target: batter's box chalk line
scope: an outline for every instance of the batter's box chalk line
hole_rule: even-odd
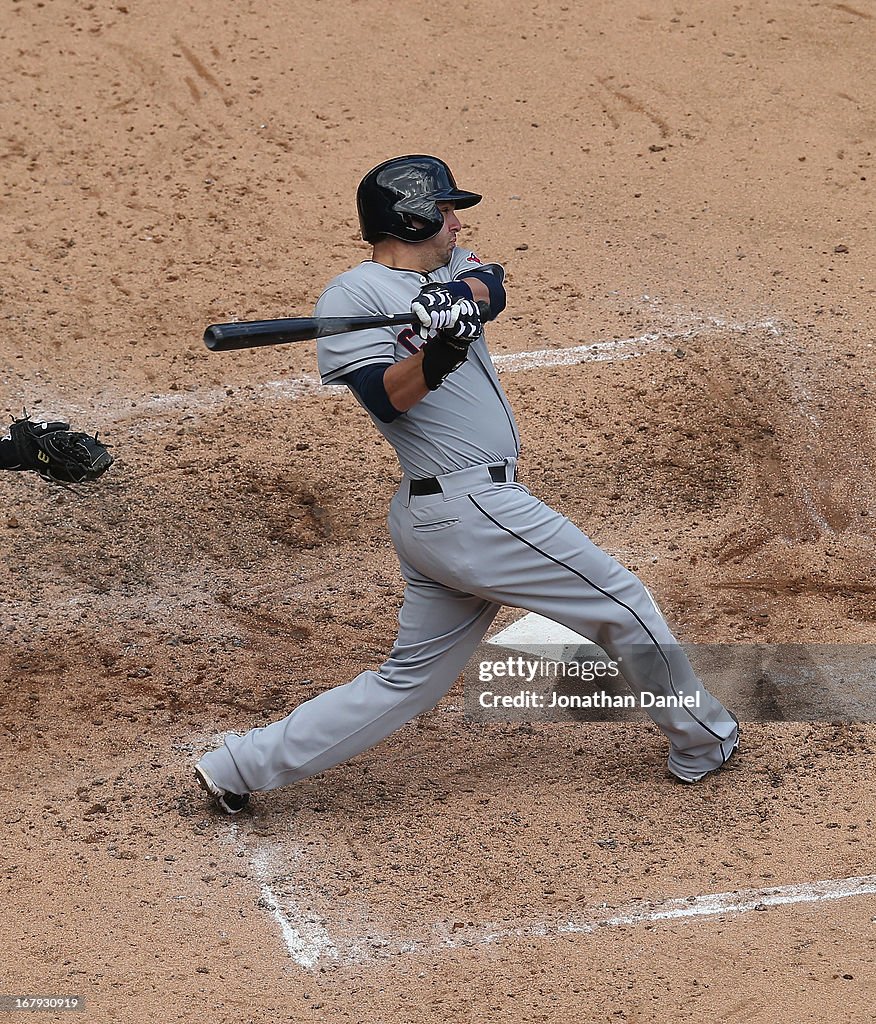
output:
[[[307,875],[301,851],[290,854],[277,843],[256,850],[249,860],[260,891],[259,905],[270,914],[277,926],[288,955],[298,967],[311,972],[325,966],[377,964],[401,956],[433,957],[449,951],[495,944],[507,940],[593,934],[601,930],[627,926],[706,920],[799,904],[810,904],[876,895],[876,875],[871,875],[757,889],[750,889],[654,901],[638,900],[614,906],[599,903],[566,920],[536,920],[497,924],[488,922],[469,924],[435,922],[419,935],[386,934],[371,928],[359,936],[348,934],[354,923],[348,907],[345,912],[343,934],[339,927],[333,936],[328,920],[301,908],[308,896],[297,880]],[[234,844],[245,851],[249,843],[237,833]],[[286,873],[278,876],[273,872],[281,862]]]
[[[742,322],[712,316],[694,321],[687,326],[668,330],[657,330],[625,339],[600,341],[571,347],[547,349],[493,356],[493,361],[498,372],[514,372],[553,367],[568,366],[593,361],[614,361],[632,358],[656,351],[671,351],[673,347],[670,343],[704,334],[724,332],[743,333],[762,331],[777,337],[785,330],[777,320],[770,318],[747,322]]]
[[[343,393],[341,388],[324,389],[317,374],[305,374],[236,388],[234,396],[230,398],[225,387],[185,389],[165,394],[135,396],[106,394],[95,397],[88,406],[78,405],[62,392],[58,393],[57,401],[68,416],[97,417],[106,425],[136,420],[139,430],[161,426],[160,421],[170,419],[176,428],[180,414],[228,406],[233,403],[294,401],[314,395],[328,396]],[[786,329],[778,320],[771,318],[743,321],[715,316],[690,316],[679,317],[671,328],[653,330],[631,338],[600,340],[575,346],[494,355],[493,361],[499,373],[509,373],[574,365],[595,361],[619,361],[657,352],[671,352],[676,346],[671,343],[705,334],[764,332],[774,336],[782,335]]]
[[[259,884],[260,894],[259,905],[269,913],[276,923],[289,956],[298,966],[312,971],[325,962],[336,963],[341,960],[342,954],[330,937],[324,921],[315,915],[307,913],[299,906],[294,874],[287,873],[301,860],[300,854],[295,854],[286,862],[287,874],[278,878],[271,869],[269,855],[265,850],[258,850],[249,863]]]

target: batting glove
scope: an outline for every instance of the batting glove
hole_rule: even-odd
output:
[[[460,367],[466,360],[470,344],[480,335],[482,328],[480,314],[476,303],[468,299],[457,299],[449,310],[448,325],[438,331],[426,341],[422,348],[423,354],[423,374],[427,387],[431,390],[437,389],[451,373]]]
[[[456,342],[463,341],[466,345],[479,337],[482,331],[482,323],[480,311],[476,303],[470,299],[456,299],[448,312],[448,324],[439,328],[441,336],[447,341]]]
[[[411,304],[411,311],[420,321],[419,334],[422,340],[427,340],[438,332],[452,325],[451,312],[455,299],[440,283],[433,283],[425,286]]]

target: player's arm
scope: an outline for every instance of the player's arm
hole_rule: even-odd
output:
[[[445,310],[427,312],[416,300],[412,307],[423,323],[421,331],[426,340],[419,352],[389,365],[374,364],[349,372],[341,379],[354,391],[365,406],[383,422],[390,422],[422,400],[429,392],[438,388],[450,373],[459,367],[467,358],[468,346],[481,334],[482,324],[478,307],[472,299],[454,299]]]
[[[351,389],[371,413],[384,423],[391,422],[410,409],[429,392],[422,371],[423,353],[419,352],[392,364],[372,364],[355,370],[338,379]]]
[[[465,361],[468,346],[481,332],[481,302],[485,312],[492,304],[491,288],[477,279],[492,267],[480,268],[464,275],[471,280],[430,285],[420,293],[429,309],[421,314],[421,338],[433,340],[417,353],[397,361],[393,360],[394,344],[384,331],[357,337],[342,335],[321,339],[318,343],[318,355],[323,383],[343,383],[351,389],[366,408],[382,422],[389,423],[413,407]],[[350,294],[342,288],[329,286],[317,302],[316,315],[349,315]],[[361,312],[374,312],[365,304],[361,304]],[[499,285],[504,271],[497,266]],[[342,310],[334,309],[338,301],[344,305]],[[465,313],[457,326],[461,308]]]
[[[459,278],[445,283],[432,283],[424,287],[413,302],[425,302],[426,309],[442,308],[440,296],[443,292],[445,305],[455,299],[464,298],[474,301],[478,306],[482,322],[494,320],[506,307],[506,293],[504,287],[504,271],[499,265],[489,265],[477,270],[462,274]],[[432,297],[434,304],[429,304]]]
[[[400,413],[408,411],[430,392],[424,377],[423,368],[424,353],[422,349],[417,353],[399,361],[388,368],[383,378],[383,383],[389,402]]]
[[[422,354],[418,353],[396,361],[395,333],[388,329],[377,330],[323,337],[318,340],[317,352],[322,382],[326,384],[344,384],[352,390],[360,401],[376,418],[385,423],[391,422],[414,405],[428,393],[422,373]],[[317,303],[315,316],[341,316],[373,314],[378,310],[375,297],[334,283],[324,291]]]
[[[483,323],[493,320],[506,308],[506,294],[504,286],[504,270],[497,265],[489,265],[471,273],[463,275],[456,281],[450,283],[450,289],[459,283],[469,289],[471,298],[477,303]]]
[[[498,263],[483,263],[477,255],[464,247],[457,246],[454,250],[447,268],[451,279],[445,286],[457,297],[470,298],[478,304],[482,321],[487,322],[496,319],[506,306],[506,296],[504,284],[506,270]]]
[[[465,361],[468,345],[480,332],[480,323],[494,319],[505,308],[504,269],[499,265],[489,264],[459,275],[458,279],[444,283],[432,283],[423,288],[412,304],[412,310],[419,315],[423,326],[419,334],[428,341],[420,352],[387,366],[371,365],[347,374],[343,379],[370,411],[383,422],[390,422],[413,407]],[[458,327],[451,310],[461,299],[475,304],[476,310],[466,310]]]

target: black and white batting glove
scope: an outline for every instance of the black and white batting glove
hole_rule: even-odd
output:
[[[482,331],[482,323],[481,314],[478,306],[473,300],[462,298],[455,300],[448,313],[448,323],[438,329],[441,336],[450,343],[463,341],[466,345],[479,337]]]
[[[436,332],[450,325],[451,319],[451,310],[456,298],[439,283],[433,283],[425,286],[411,304],[411,312],[420,320],[419,335],[423,341],[435,336]]]
[[[457,369],[466,361],[470,344],[480,335],[482,328],[480,313],[477,306],[471,299],[456,299],[449,311],[448,325],[429,337],[422,347],[423,355],[423,374],[427,387],[431,390],[437,389],[451,373]]]

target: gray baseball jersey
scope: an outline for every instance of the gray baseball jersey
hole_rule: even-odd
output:
[[[569,520],[536,498],[515,477],[519,433],[482,337],[471,346],[467,361],[414,407],[389,424],[373,421],[396,449],[405,474],[390,508],[389,530],[406,584],[396,643],[384,663],[301,704],[282,720],[239,736],[228,734],[222,747],[204,755],[199,764],[217,786],[233,793],[272,789],[318,773],[370,747],[421,712],[435,705],[453,684],[503,604],[531,609],[598,641],[610,655],[622,661],[624,678],[634,693],[691,701],[695,710],[666,701],[648,704],[648,712],[669,741],[668,770],[684,781],[695,781],[724,764],[736,749],[739,733],[734,716],[704,687],[641,580],[600,549]],[[448,265],[426,276],[368,261],[334,279],[317,302],[316,314],[339,316],[405,312],[426,281],[448,281],[480,266],[469,251],[456,248]],[[411,331],[388,328],[321,339],[318,345],[319,368],[326,384],[368,364],[390,364],[417,351],[420,339]],[[437,476],[437,490],[423,494],[409,481]]]
[[[478,464],[494,464],[519,455],[519,436],[512,410],[500,384],[483,335],[470,346],[468,358],[439,388],[391,423],[384,423],[372,414],[372,421],[396,450],[403,471],[412,478],[433,477]],[[412,271],[393,269],[368,260],[332,280],[317,301],[315,316],[339,316],[405,313],[423,286],[430,282],[447,282],[484,267],[472,252],[456,247],[448,264],[427,275]],[[317,343],[318,362],[323,384],[330,384],[351,371],[372,364],[391,364],[416,352],[423,342],[410,328],[391,327],[321,338]],[[501,268],[491,263],[490,268],[502,275]]]

